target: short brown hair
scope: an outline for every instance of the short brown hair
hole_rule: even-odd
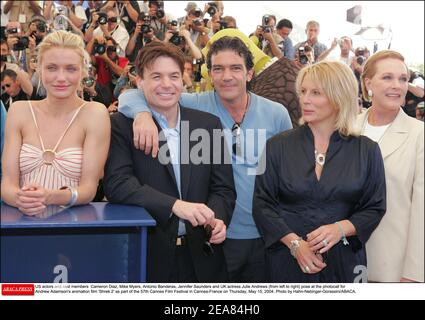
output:
[[[406,68],[408,74],[410,74],[409,69],[406,64],[403,56],[398,52],[391,50],[383,50],[377,52],[367,59],[362,72],[361,79],[362,94],[364,99],[371,102],[371,97],[369,97],[368,92],[365,81],[366,78],[371,79],[375,76],[377,70],[376,65],[379,61],[387,59],[396,59],[401,61],[405,64]]]
[[[149,68],[159,57],[168,57],[175,61],[179,67],[182,75],[184,71],[185,58],[180,48],[170,43],[165,43],[157,41],[153,41],[146,45],[139,53],[135,61],[136,70],[138,74],[142,79],[145,68]]]

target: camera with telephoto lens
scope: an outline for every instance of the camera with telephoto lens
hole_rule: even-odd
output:
[[[14,44],[13,49],[14,51],[18,51],[25,50],[27,47],[28,49],[29,42],[29,38],[26,36],[22,37],[20,37],[17,43]]]
[[[105,25],[108,21],[108,17],[106,13],[104,12],[97,12],[98,16],[98,20],[97,20],[100,25]]]
[[[88,77],[86,77],[82,79],[83,86],[87,87],[88,88],[94,85],[95,81],[94,77],[90,76]]]
[[[106,46],[105,44],[101,44],[97,41],[95,41],[93,47],[93,52],[96,56],[96,54],[101,55],[103,55],[106,51]]]
[[[306,65],[308,62],[308,57],[306,56],[304,47],[299,47],[298,51],[299,61],[301,64]]]
[[[207,13],[212,17],[216,14],[218,10],[217,7],[216,3],[212,2],[208,2],[208,6],[209,6],[207,10]]]

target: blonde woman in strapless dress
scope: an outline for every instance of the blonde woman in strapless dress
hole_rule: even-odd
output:
[[[3,200],[8,204],[17,208],[25,214],[30,215],[42,214],[49,205],[67,206],[88,203],[94,198],[99,180],[103,175],[103,170],[109,148],[110,136],[110,124],[109,115],[105,106],[95,102],[86,102],[78,97],[77,92],[82,79],[87,73],[89,57],[84,48],[84,43],[80,36],[64,31],[57,31],[48,35],[39,46],[38,66],[43,84],[47,91],[46,99],[39,101],[17,101],[10,107],[6,124],[4,149],[2,161],[3,175],[1,186]]]

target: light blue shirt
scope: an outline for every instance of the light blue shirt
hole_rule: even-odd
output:
[[[150,109],[153,116],[161,127],[166,139],[169,150],[170,159],[175,177],[179,193],[181,200],[181,181],[180,158],[180,111],[178,108],[178,116],[176,126],[175,128],[169,128],[167,120],[165,116],[157,112],[152,109]],[[185,223],[180,218],[179,222],[178,235],[182,235],[186,234]]]
[[[244,120],[241,125],[242,135],[246,137],[243,144],[246,151],[242,157],[235,156],[232,152],[233,137],[231,133],[231,129],[235,123],[229,112],[222,104],[215,90],[198,94],[181,94],[180,105],[213,114],[220,118],[225,133],[225,137],[229,151],[232,156],[232,164],[237,197],[235,209],[227,233],[227,238],[234,239],[252,239],[261,238],[252,216],[252,202],[255,180],[255,173],[258,168],[258,161],[265,146],[267,139],[281,132],[293,128],[287,109],[280,104],[254,94],[250,92],[250,102]],[[119,112],[130,118],[134,118],[138,112],[150,112],[143,94],[140,90],[128,90],[119,96]]]

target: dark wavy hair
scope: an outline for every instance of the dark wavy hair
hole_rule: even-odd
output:
[[[211,70],[212,64],[211,59],[213,55],[219,52],[228,50],[233,51],[243,58],[245,62],[245,66],[249,72],[249,70],[253,69],[254,65],[254,59],[252,53],[242,40],[238,37],[234,37],[224,36],[213,43],[210,48],[208,52],[206,61],[208,70]]]

